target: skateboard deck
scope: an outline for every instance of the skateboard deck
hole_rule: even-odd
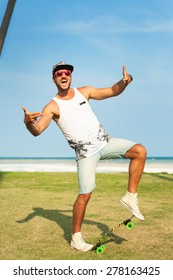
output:
[[[104,234],[99,237],[96,243],[93,248],[94,251],[96,251],[96,253],[100,253],[104,252],[105,248],[105,246],[103,245],[107,239],[107,238],[111,232],[112,232],[116,229],[123,225],[127,227],[126,228],[129,230],[132,230],[133,229],[135,224],[134,223],[132,220],[134,216],[133,214],[131,217],[125,220],[124,220],[118,224],[113,227]]]

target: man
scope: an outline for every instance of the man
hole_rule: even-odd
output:
[[[98,121],[89,104],[89,99],[100,100],[117,96],[122,93],[132,80],[132,76],[127,73],[125,65],[123,68],[123,79],[108,88],[95,88],[90,86],[86,86],[79,88],[71,88],[72,74],[74,66],[61,62],[53,66],[52,72],[53,80],[58,90],[54,98],[45,106],[42,112],[29,113],[25,107],[22,107],[24,111],[24,121],[28,130],[35,136],[40,135],[49,125],[53,119],[62,131],[70,146],[75,150],[76,154],[78,177],[79,193],[73,207],[73,231],[71,243],[71,247],[84,252],[92,249],[92,244],[85,243],[82,237],[81,230],[87,204],[95,187],[95,176],[96,170],[99,160],[103,159],[122,158],[126,158],[130,159],[129,170],[129,178],[127,191],[125,195],[121,198],[120,202],[138,218],[145,220],[138,207],[137,188],[144,168],[146,157],[146,150],[142,145],[124,139],[112,138],[108,135]],[[39,120],[37,121],[38,116]]]

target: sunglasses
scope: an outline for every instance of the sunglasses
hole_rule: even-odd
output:
[[[71,71],[69,70],[63,70],[65,71],[58,70],[60,71],[56,71],[54,74],[54,77],[60,77],[64,74],[67,76],[71,76]]]

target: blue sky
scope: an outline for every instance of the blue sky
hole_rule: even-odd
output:
[[[91,101],[93,110],[104,127],[111,136],[130,139],[143,144],[148,149],[148,156],[173,156],[173,131],[172,127],[173,111],[173,95],[172,91],[173,83],[173,72],[172,68],[173,54],[173,0],[147,0],[143,1],[135,0],[110,0],[106,1],[96,0],[79,1],[35,0],[26,1],[17,0],[13,15],[0,60],[0,94],[1,142],[0,157],[26,157],[30,156],[43,157],[69,157],[74,156],[74,152],[68,145],[65,139],[53,121],[45,132],[37,138],[33,137],[26,129],[23,123],[23,112],[20,106],[24,106],[30,111],[40,111],[56,93],[56,87],[52,82],[51,71],[54,64],[62,60],[74,65],[73,81],[72,86],[77,87],[87,85],[98,87],[106,87],[111,86],[122,78],[122,65],[126,64],[128,73],[133,74],[134,80],[120,97],[102,101]],[[0,7],[0,17],[1,21],[8,0],[1,0]]]

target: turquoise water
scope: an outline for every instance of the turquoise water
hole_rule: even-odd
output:
[[[31,159],[34,160],[75,160],[75,158],[73,157],[0,157],[0,160],[28,160],[28,159],[31,160]],[[147,157],[147,160],[151,160],[168,161],[172,161],[173,163],[173,156],[167,157],[163,157],[165,156],[161,157],[154,156],[152,157]],[[121,159],[118,159],[115,161],[119,160],[123,160]]]

